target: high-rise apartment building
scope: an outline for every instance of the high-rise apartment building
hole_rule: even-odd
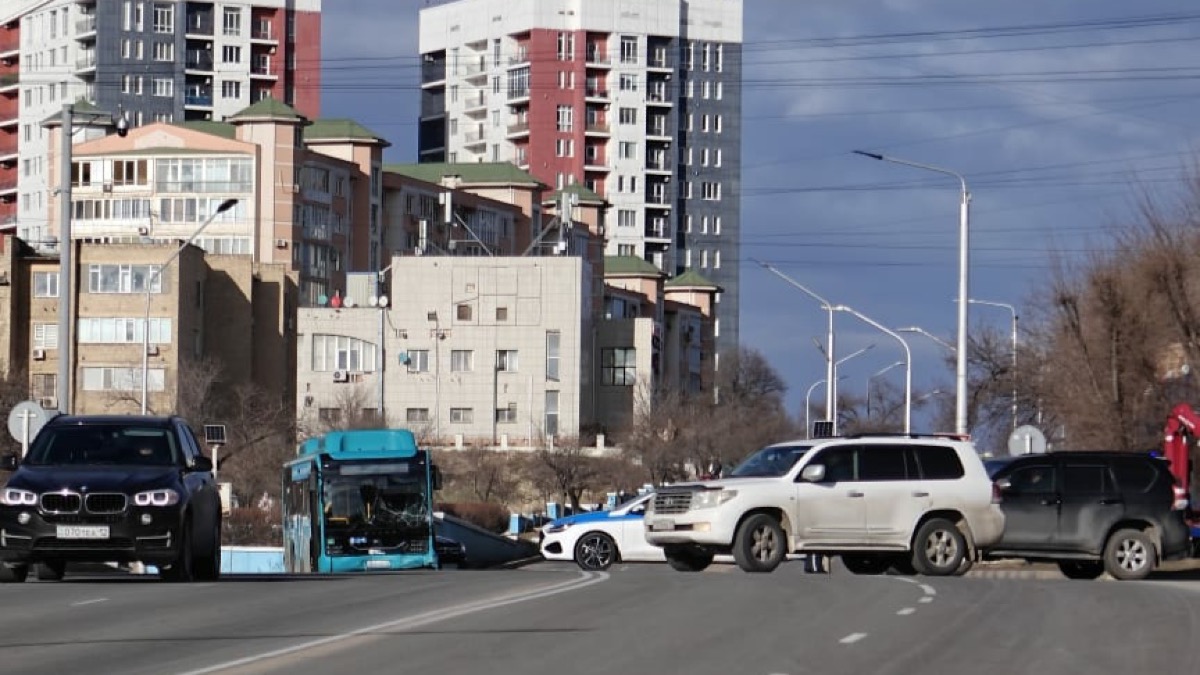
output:
[[[512,162],[555,189],[579,183],[608,201],[605,229],[607,254],[643,258],[671,276],[693,269],[725,290],[717,297],[715,330],[718,350],[736,346],[738,340],[739,284],[742,0],[456,0],[421,10],[419,48],[422,58],[422,97],[418,143],[421,162]]]
[[[53,228],[48,226],[48,205],[57,186],[49,184],[47,134],[42,122],[60,112],[64,104],[82,99],[104,112],[124,114],[132,127],[154,122],[219,121],[267,97],[289,104],[311,120],[319,114],[321,0],[230,0],[223,2],[195,0],[16,0],[0,10],[0,223],[8,218],[19,236],[38,248],[48,247]],[[102,131],[81,129],[75,135],[76,143],[93,138]]]

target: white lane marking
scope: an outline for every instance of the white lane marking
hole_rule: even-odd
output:
[[[339,634],[312,640],[288,647],[268,651],[187,672],[182,675],[202,675],[261,662],[320,646],[347,640],[362,635],[392,630],[405,630],[477,612],[550,596],[586,587],[607,580],[610,575],[605,572],[581,572],[579,577],[568,582],[561,582],[528,592],[504,595],[426,612],[364,627]]]
[[[920,583],[917,580],[905,577],[891,577],[898,581],[912,584],[916,584]]]
[[[866,633],[853,633],[839,640],[840,643],[845,644],[852,644],[868,636]]]
[[[930,603],[935,599],[931,596],[926,596],[924,597],[919,598],[918,602],[923,603]]]
[[[103,602],[107,601],[107,598],[97,598],[93,599],[87,600],[71,603],[71,606],[81,606]]]
[[[897,615],[905,616],[913,614],[916,611],[915,608],[910,607],[906,607],[897,611]]]
[[[920,586],[925,594],[931,596],[936,595],[937,591],[932,586],[925,584],[921,584]]]

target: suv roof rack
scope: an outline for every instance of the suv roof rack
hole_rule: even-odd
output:
[[[906,438],[910,439],[929,438],[947,439],[952,440],[967,441],[971,440],[970,434],[942,433],[944,432],[930,433],[877,432],[859,432],[861,433],[847,434],[842,437],[850,439],[865,438]]]

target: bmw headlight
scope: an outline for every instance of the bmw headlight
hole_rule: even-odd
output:
[[[704,509],[719,506],[733,499],[737,494],[737,490],[704,490],[694,494],[692,499],[691,506],[692,509]]]
[[[138,506],[151,506],[162,507],[176,505],[180,499],[179,493],[171,489],[159,489],[155,490],[141,492],[134,495],[134,503]]]
[[[15,488],[5,488],[0,495],[0,504],[11,506],[28,506],[37,504],[37,494],[31,491]]]

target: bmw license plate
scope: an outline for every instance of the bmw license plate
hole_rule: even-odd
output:
[[[88,526],[66,525],[58,525],[56,534],[58,539],[109,539],[109,526]]]

